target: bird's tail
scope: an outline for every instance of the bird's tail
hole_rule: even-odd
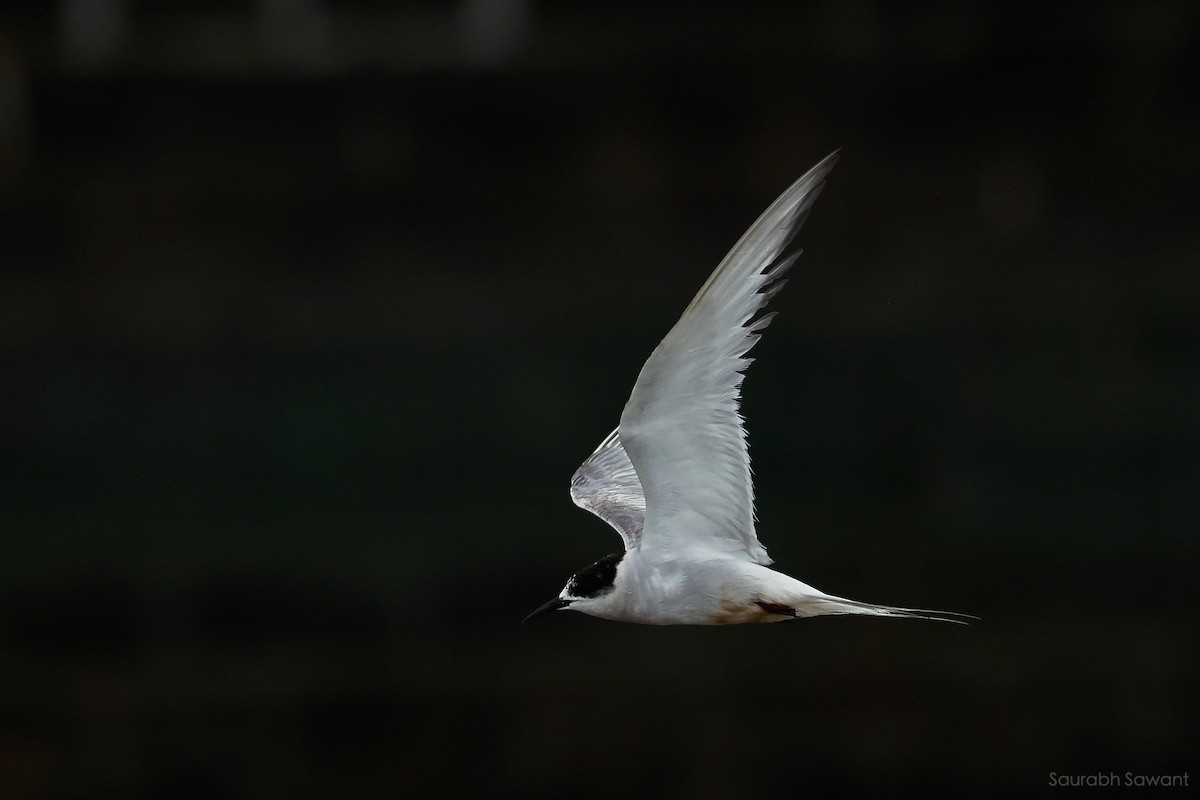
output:
[[[961,624],[968,624],[979,617],[962,613],[888,606],[867,603],[815,592],[794,605],[797,617],[846,614],[922,619]]]

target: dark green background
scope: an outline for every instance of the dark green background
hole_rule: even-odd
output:
[[[530,3],[473,13],[469,3],[6,3],[0,18],[0,777],[4,797],[793,797],[909,789],[1029,794],[1056,774],[1194,771],[1197,735],[1197,490],[1200,485],[1200,101],[1196,6],[1180,2],[1069,5],[818,3]],[[642,628],[563,614],[521,628],[516,621],[619,540],[567,499],[569,474],[614,425],[641,363],[726,250],[782,188],[835,147],[843,156],[799,239],[806,249],[745,387],[763,538],[780,568],[828,591],[868,601],[975,613],[976,626],[840,618],[731,629]]]

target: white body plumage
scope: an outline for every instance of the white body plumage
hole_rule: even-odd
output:
[[[677,624],[708,625],[783,621],[824,614],[844,614],[911,615],[915,612],[867,605],[829,596],[795,579],[759,564],[717,553],[683,550],[670,560],[659,560],[635,550],[626,553],[619,563],[611,590],[594,597],[576,597],[567,608],[611,620],[659,625]]]

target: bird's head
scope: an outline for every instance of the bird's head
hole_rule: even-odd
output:
[[[607,596],[613,591],[618,567],[624,555],[624,552],[611,554],[575,573],[568,581],[558,596],[539,607],[525,618],[524,622],[555,611],[566,609],[603,617],[602,611],[607,602]]]

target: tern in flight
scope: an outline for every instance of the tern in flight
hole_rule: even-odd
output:
[[[748,230],[715,269],[680,318],[644,364],[616,428],[572,476],[572,501],[615,527],[624,542],[624,551],[608,555],[573,575],[557,597],[532,612],[525,621],[561,609],[613,620],[656,625],[708,625],[788,621],[819,615],[850,614],[957,621],[958,614],[869,604],[828,594],[768,567],[772,562],[756,535],[750,462],[739,402],[743,374],[752,361],[747,355],[775,315],[760,313],[785,284],[784,276],[800,253],[785,254],[838,158],[835,151],[787,189]]]

